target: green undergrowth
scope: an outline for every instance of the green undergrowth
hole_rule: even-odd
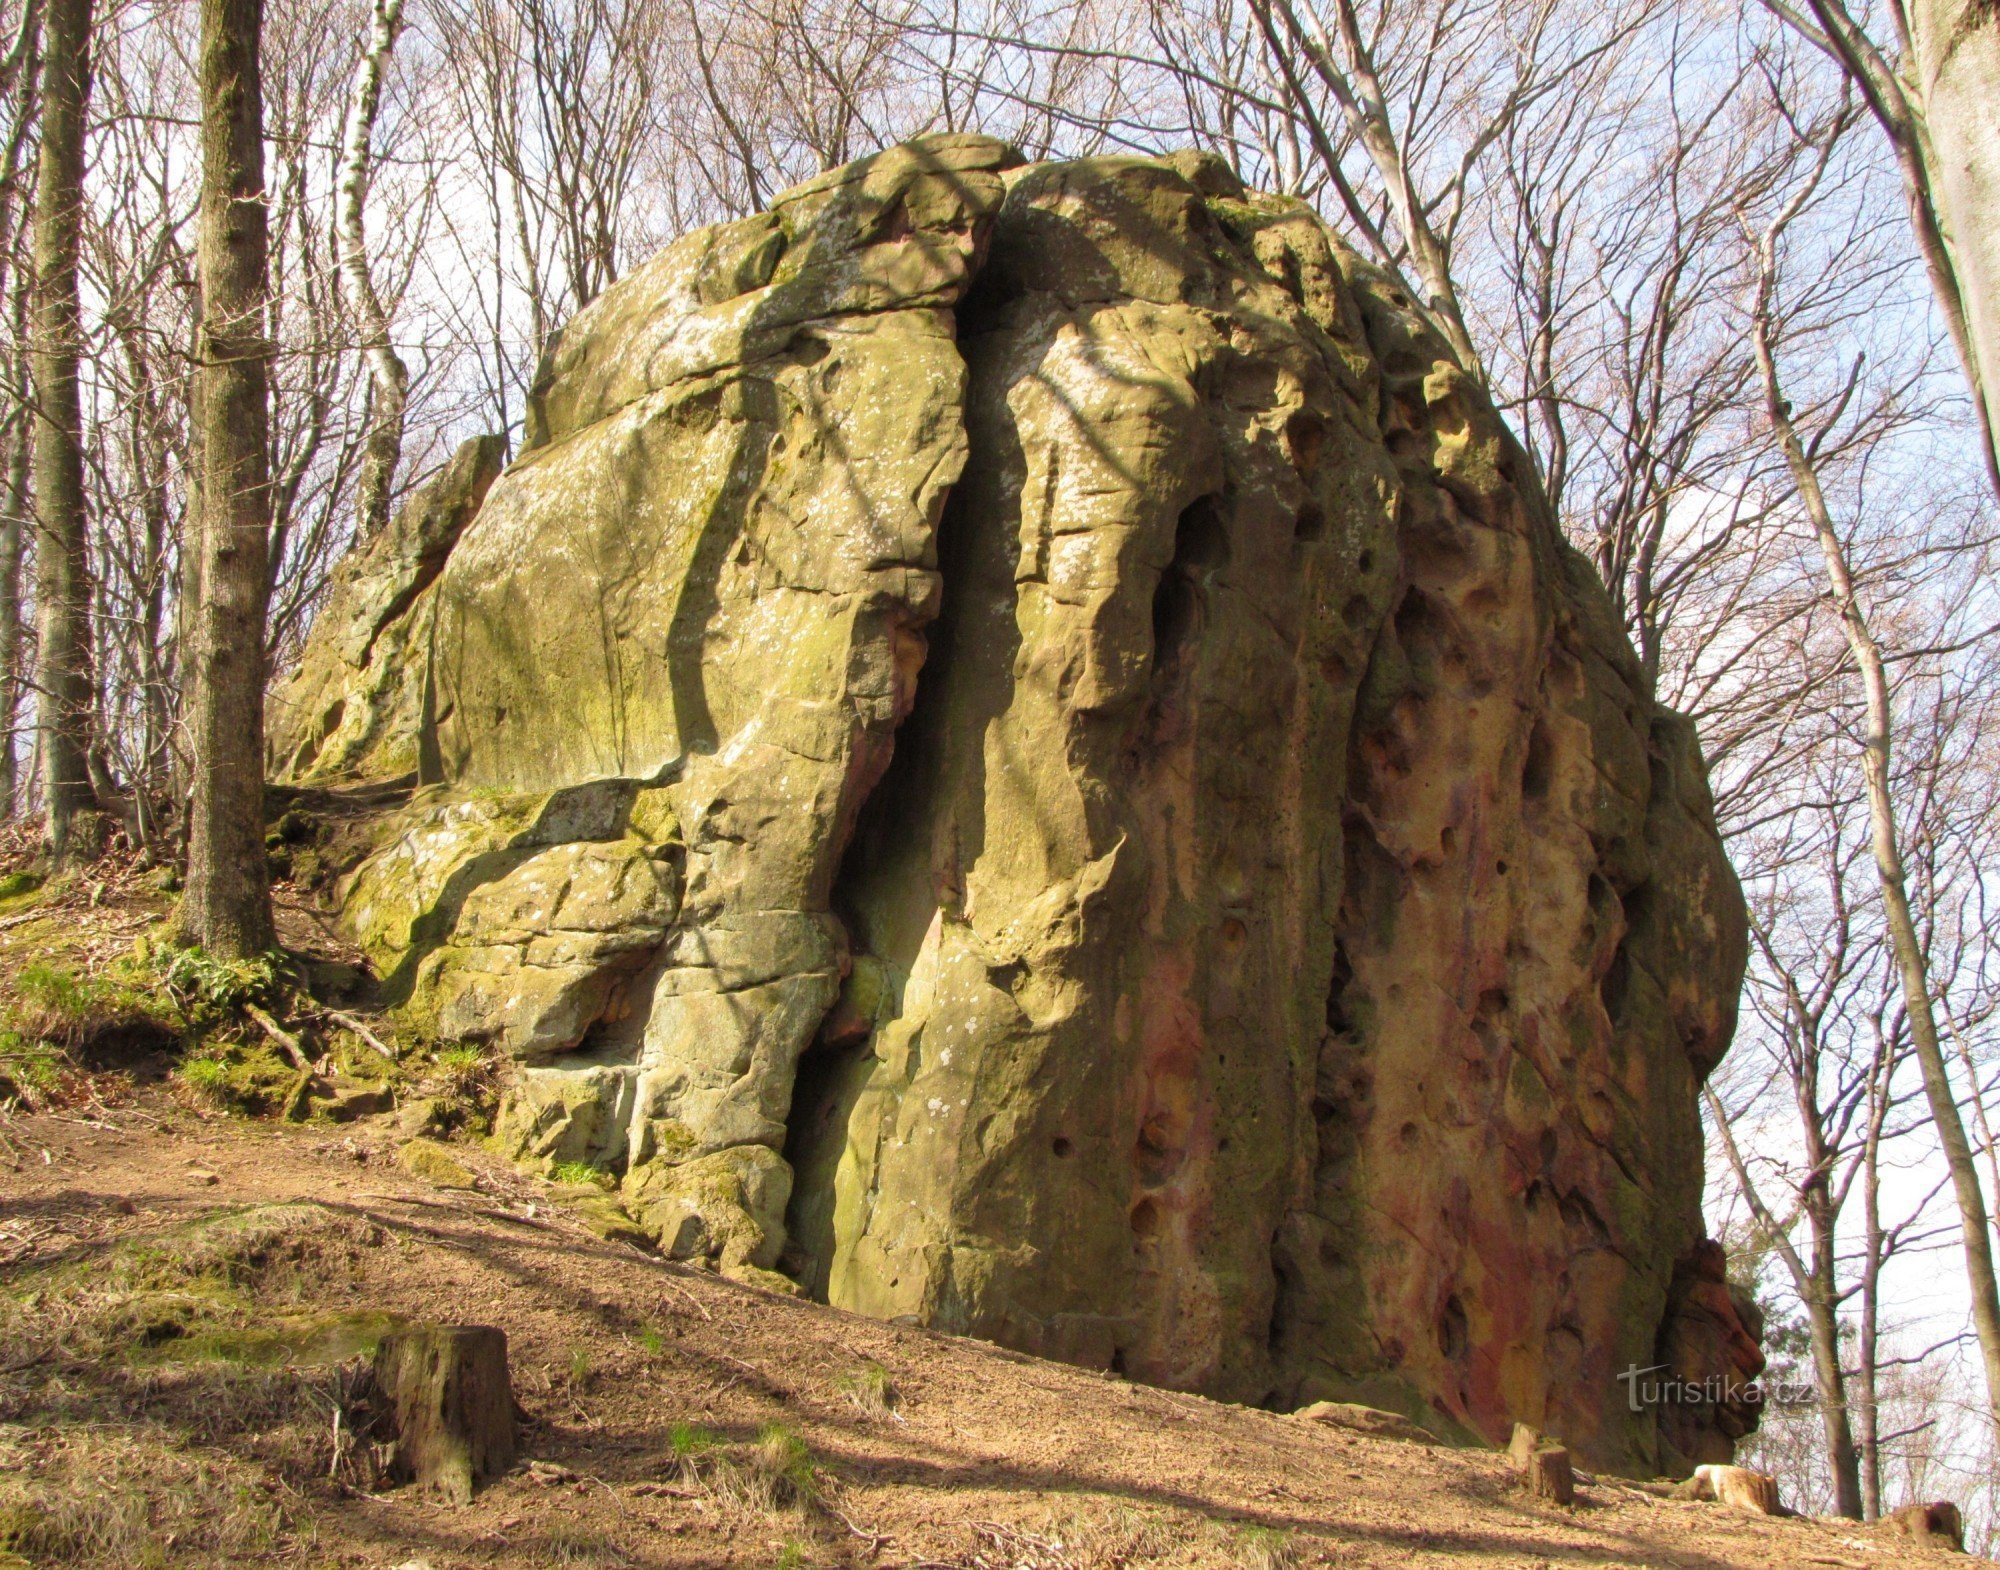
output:
[[[184,1053],[212,1036],[240,1032],[245,1006],[278,1000],[284,983],[284,956],[273,954],[246,961],[224,961],[193,947],[165,944],[147,935],[109,963],[98,960],[84,940],[92,932],[88,921],[70,922],[59,912],[32,924],[12,947],[29,955],[0,985],[0,1100],[12,1099],[35,1111],[97,1094],[91,1075],[122,1068],[148,1055]],[[210,1088],[220,1088],[215,1070],[196,1071]]]
[[[376,1085],[390,1090],[397,1105],[417,1105],[412,1132],[482,1136],[490,1131],[500,1089],[491,1058],[474,1046],[432,1048],[403,1021],[355,1022],[323,1007],[305,983],[315,965],[277,952],[232,961],[168,939],[164,925],[138,938],[128,951],[105,963],[79,937],[90,933],[88,921],[65,923],[59,912],[9,934],[11,953],[31,955],[6,975],[7,951],[0,951],[0,1106],[11,1102],[31,1111],[58,1110],[114,1093],[114,1077],[146,1058],[171,1060],[173,1080],[194,1104],[209,1111],[248,1117],[335,1118],[351,1115],[328,1087]],[[31,906],[44,895],[31,890],[20,897]]]

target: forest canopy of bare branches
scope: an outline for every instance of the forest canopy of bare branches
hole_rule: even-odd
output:
[[[1508,414],[1570,539],[1596,564],[1660,698],[1694,718],[1713,774],[1718,815],[1751,904],[1754,951],[1737,1047],[1711,1085],[1711,1201],[1812,1404],[1769,1413],[1757,1450],[1807,1506],[1869,1514],[1942,1492],[1994,1504],[1993,1409],[1976,1375],[1960,1223],[1922,1043],[1932,1036],[1988,1207],[2000,1193],[1993,1099],[2000,978],[1984,872],[2000,834],[1992,555],[2000,516],[1967,357],[1912,209],[1909,165],[1838,28],[1896,43],[1900,14],[1656,0],[520,0],[271,0],[263,19],[264,204],[270,257],[268,656],[276,672],[299,650],[335,560],[472,434],[519,434],[538,359],[566,318],[690,226],[751,212],[795,180],[926,130],[980,129],[1036,157],[1211,148],[1257,186],[1303,198],[1399,280]],[[191,779],[189,590],[202,460],[198,8],[187,0],[105,0],[91,17],[74,321],[84,528],[84,684],[90,786],[139,849],[166,863],[183,854]],[[0,702],[8,719],[0,791],[14,816],[46,811],[51,714],[72,700],[48,678],[62,543],[35,507],[47,414],[36,312],[52,216],[36,211],[57,7],[12,0],[0,40],[0,375]],[[1910,918],[1901,939],[1880,856],[1885,818]]]

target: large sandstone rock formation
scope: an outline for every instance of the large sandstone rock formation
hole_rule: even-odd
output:
[[[565,331],[537,383],[525,450],[489,488],[453,480],[425,503],[444,553],[391,530],[345,581],[407,580],[363,638],[327,614],[272,723],[280,776],[298,783],[417,773],[419,787],[339,894],[392,996],[440,1035],[489,1043],[519,1064],[500,1136],[524,1160],[594,1162],[618,1173],[626,1207],[668,1251],[832,1301],[1248,1402],[1361,1399],[1496,1441],[1525,1420],[1599,1464],[1645,1470],[1727,1457],[1741,1408],[1631,1412],[1620,1370],[1665,1364],[1691,1378],[1754,1371],[1759,1354],[1703,1237],[1697,1088],[1730,1040],[1744,924],[1688,725],[1655,705],[1591,569],[1563,543],[1503,422],[1415,309],[1296,203],[1248,194],[1212,159],[1028,165],[990,139],[948,135],[880,154],[783,195],[768,214],[692,234],[594,301]]]

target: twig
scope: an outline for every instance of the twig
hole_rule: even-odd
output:
[[[323,1007],[322,1012],[328,1018],[352,1031],[379,1054],[392,1064],[398,1061],[396,1054],[370,1031],[364,1023],[353,1015],[333,1008]]]
[[[693,1307],[699,1312],[705,1321],[713,1323],[713,1314],[692,1293],[669,1278],[665,1284],[678,1293]]]
[[[870,1553],[878,1554],[894,1540],[890,1534],[863,1529],[829,1500],[822,1497],[819,1503],[853,1535],[868,1544]]]
[[[270,1015],[257,1005],[246,1002],[243,1006],[245,1012],[290,1058],[301,1071],[311,1073],[311,1062],[306,1056],[297,1038],[284,1030]]]

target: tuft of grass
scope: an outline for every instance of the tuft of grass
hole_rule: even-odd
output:
[[[1289,1532],[1275,1528],[1254,1525],[1245,1528],[1238,1537],[1236,1545],[1236,1559],[1247,1570],[1294,1570],[1300,1563],[1299,1551]]]
[[[12,1553],[33,1564],[116,1567],[120,1570],[158,1570],[195,1563],[268,1562],[299,1546],[299,1526],[288,1507],[286,1494],[242,1465],[206,1457],[192,1459],[122,1433],[66,1433],[57,1448],[0,1469],[0,1554]]]
[[[486,1065],[486,1057],[478,1047],[461,1044],[439,1049],[434,1055],[434,1061],[445,1074],[462,1076],[483,1071]]]
[[[750,1443],[728,1443],[704,1428],[683,1422],[669,1429],[669,1465],[673,1475],[720,1503],[749,1512],[768,1515],[788,1511],[805,1512],[822,1503],[823,1487],[818,1464],[804,1441],[782,1424],[767,1424]]]
[[[432,1052],[429,1071],[423,1075],[422,1090],[436,1102],[438,1126],[444,1130],[483,1134],[489,1131],[499,1092],[499,1077],[491,1057],[476,1045],[456,1044]],[[403,1029],[412,1028],[406,1018]]]
[[[550,1176],[552,1182],[563,1185],[592,1186],[609,1190],[615,1183],[610,1173],[586,1161],[568,1161],[558,1163],[551,1169]]]
[[[664,1354],[666,1344],[664,1336],[655,1326],[649,1324],[641,1328],[638,1339],[641,1349],[648,1357],[657,1358]]]
[[[808,1563],[805,1546],[795,1538],[788,1538],[784,1542],[774,1563],[774,1570],[803,1570]]]
[[[567,1370],[567,1378],[572,1391],[580,1393],[588,1389],[594,1377],[595,1369],[594,1361],[587,1349],[579,1347],[572,1350],[569,1355]]]
[[[676,1470],[685,1475],[689,1465],[717,1450],[722,1443],[713,1433],[697,1425],[681,1420],[671,1425],[669,1432],[669,1446],[670,1458]]]
[[[543,1541],[548,1564],[560,1567],[593,1567],[625,1564],[630,1562],[612,1539],[600,1530],[581,1523],[557,1522],[547,1528]]]
[[[65,1089],[77,1073],[75,1065],[63,1051],[42,1041],[25,1039],[17,1030],[0,1031],[0,1100],[17,1099],[31,1111],[43,1110],[65,1099]]]
[[[836,1382],[836,1389],[864,1416],[875,1418],[893,1416],[899,1393],[892,1377],[886,1368],[870,1360],[858,1370],[841,1376]]]
[[[805,1441],[782,1424],[773,1422],[763,1427],[750,1453],[751,1469],[770,1498],[769,1509],[787,1506],[802,1508],[817,1503],[822,1495],[818,1465]]]

